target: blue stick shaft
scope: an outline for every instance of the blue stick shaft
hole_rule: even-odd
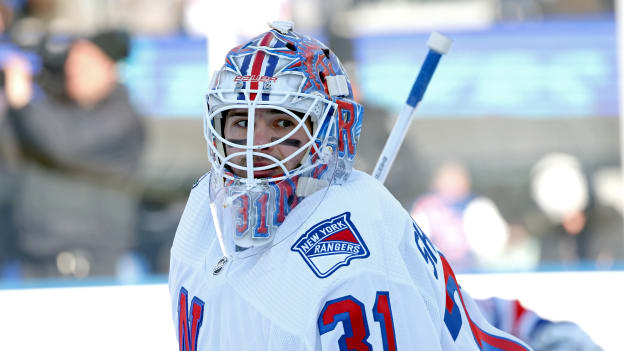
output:
[[[406,103],[414,108],[422,99],[429,83],[434,73],[439,61],[441,57],[441,54],[433,50],[429,50],[421,69],[413,85],[409,95]]]

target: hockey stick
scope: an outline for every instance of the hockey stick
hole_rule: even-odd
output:
[[[452,40],[437,32],[433,32],[430,36],[427,44],[430,49],[422,65],[419,73],[408,96],[406,103],[402,108],[395,124],[373,171],[373,176],[383,184],[395,159],[399,149],[405,137],[417,106],[422,99],[428,85],[442,55],[448,52],[452,43]]]

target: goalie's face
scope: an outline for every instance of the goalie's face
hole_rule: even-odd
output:
[[[249,117],[247,108],[240,108],[227,111],[224,121],[223,137],[233,144],[242,145],[265,146],[255,150],[253,158],[253,165],[249,165],[245,152],[245,148],[240,148],[229,145],[225,146],[226,155],[238,155],[232,157],[231,162],[242,167],[253,168],[253,178],[272,178],[284,175],[284,169],[273,162],[270,157],[283,161],[283,165],[289,172],[299,166],[306,152],[300,149],[310,141],[311,129],[309,118],[304,125],[298,128],[300,122],[286,112],[274,109],[255,109],[253,131],[249,131]],[[249,176],[245,170],[232,168],[232,172],[236,175],[243,178]],[[248,143],[247,139],[250,132],[254,141]],[[285,137],[280,143],[276,142]]]

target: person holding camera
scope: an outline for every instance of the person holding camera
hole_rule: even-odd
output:
[[[16,56],[5,65],[5,93],[9,105],[8,116],[15,130],[24,162],[20,179],[21,184],[15,204],[15,220],[18,232],[17,244],[23,255],[21,262],[24,275],[37,277],[67,275],[79,277],[90,275],[109,275],[115,273],[115,263],[131,245],[135,225],[137,200],[132,180],[141,156],[145,139],[144,128],[140,117],[130,102],[126,88],[117,82],[117,61],[128,55],[128,35],[118,31],[107,31],[86,39],[73,39],[64,49],[50,36],[42,45],[43,68],[36,78],[26,60]]]

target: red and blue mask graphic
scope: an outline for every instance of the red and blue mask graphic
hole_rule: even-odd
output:
[[[215,74],[206,98],[207,105],[204,130],[215,182],[230,194],[221,196],[226,206],[232,206],[237,214],[227,230],[234,230],[236,238],[243,247],[262,245],[281,224],[289,213],[308,196],[333,184],[343,182],[349,175],[355,155],[362,122],[362,106],[354,101],[352,87],[338,58],[319,41],[293,31],[273,29],[228,52],[224,66]],[[281,114],[279,122],[266,122],[266,115]]]

